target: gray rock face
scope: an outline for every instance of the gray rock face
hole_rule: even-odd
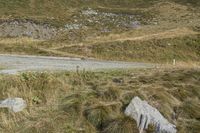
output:
[[[27,20],[21,21],[23,20],[10,20],[8,21],[4,21],[0,22],[0,37],[29,37],[31,38],[45,40],[53,38],[57,33],[58,32],[56,28],[53,27],[46,24],[42,24],[36,23],[32,21]]]
[[[8,108],[14,112],[19,112],[23,110],[27,106],[25,101],[21,98],[10,98],[0,101],[0,108]]]
[[[144,129],[147,129],[149,124],[151,124],[155,126],[156,128],[156,133],[177,133],[176,126],[168,122],[168,120],[164,118],[158,110],[149,105],[146,101],[142,101],[139,97],[134,97],[131,102],[128,106],[125,111],[125,115],[126,115],[136,120],[138,127],[140,131],[140,133],[142,133]]]

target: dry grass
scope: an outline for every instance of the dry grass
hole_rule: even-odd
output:
[[[130,101],[135,96],[139,96],[143,99],[147,100],[150,104],[157,108],[169,121],[174,123],[178,126],[178,130],[182,133],[186,133],[191,131],[194,133],[199,131],[199,115],[198,111],[199,105],[200,92],[199,88],[200,84],[200,71],[196,68],[180,68],[168,69],[145,70],[120,70],[100,72],[84,72],[74,73],[70,72],[54,73],[25,73],[18,75],[0,75],[0,89],[2,90],[0,94],[1,99],[9,97],[22,97],[27,101],[28,107],[22,112],[15,114],[5,109],[0,110],[1,117],[0,130],[2,132],[40,132],[86,132],[93,133],[95,132],[112,133],[137,132],[136,122],[124,116],[123,111]],[[192,124],[185,124],[189,122]]]
[[[1,70],[5,69],[5,66],[0,65],[0,70]]]
[[[200,68],[199,65],[200,67],[200,63],[198,62],[189,62],[191,61],[185,62],[180,62],[182,61],[175,62],[175,66],[173,63],[174,63],[173,59],[172,61],[167,63],[168,64],[162,64],[157,66],[157,67],[164,68],[172,69],[175,68],[183,69],[194,68]]]
[[[94,45],[88,46],[81,46],[65,47],[58,50],[60,50],[64,52],[76,54],[88,57],[91,57],[101,59],[129,61],[150,62],[160,63],[164,63],[165,64],[170,63],[175,59],[179,62],[199,62],[199,38],[200,40],[199,35],[193,36],[195,35],[191,36],[181,37],[174,38],[160,39],[154,39],[146,41],[124,41],[126,42],[115,41],[107,43],[98,43]]]
[[[0,52],[8,54],[12,53],[17,54],[43,55],[60,56],[64,56],[84,58],[90,57],[94,58],[112,60],[134,61],[147,62],[154,62],[158,63],[171,64],[174,58],[176,59],[179,65],[182,64],[190,65],[190,64],[195,62],[199,62],[199,38],[198,32],[193,31],[187,28],[176,28],[178,29],[168,30],[163,32],[152,34],[143,32],[143,30],[138,29],[138,31],[132,32],[122,33],[122,35],[111,35],[107,37],[99,37],[99,39],[86,40],[85,43],[73,44],[58,43],[54,42],[42,41],[35,40],[28,38],[14,38],[10,39],[4,38],[0,40],[0,45],[1,47]],[[137,36],[137,32],[139,34],[143,34],[145,35]],[[133,37],[130,36],[133,35]]]
[[[132,61],[149,62],[164,63],[171,62],[175,58],[180,62],[199,62],[199,34],[199,30],[198,30],[200,19],[199,8],[194,5],[198,5],[199,2],[195,0],[191,1],[182,1],[178,0],[160,1],[154,0],[148,1],[144,0],[140,1],[136,0],[127,0],[122,2],[116,1],[100,1],[98,0],[85,2],[79,1],[65,1],[61,0],[48,2],[45,0],[38,1],[38,0],[17,1],[11,0],[8,0],[0,2],[0,14],[2,19],[9,19],[13,18],[30,19],[38,22],[51,24],[61,28],[66,24],[75,23],[75,18],[78,23],[84,23],[87,29],[71,30],[63,33],[51,40],[47,41],[39,41],[28,38],[4,38],[0,40],[0,53],[7,53],[39,55],[65,56],[85,58],[89,57],[107,60],[115,60]],[[94,18],[90,17],[87,17],[81,14],[81,11],[89,8],[93,9],[103,13],[109,13],[134,15],[141,23],[141,27],[136,29],[131,29],[124,27],[115,27],[113,23],[104,22],[107,18],[100,19],[99,23],[106,25],[103,27],[97,24],[89,24],[86,20]],[[101,33],[102,29],[107,28],[111,32],[105,33]]]
[[[35,39],[24,37],[20,38],[0,38],[0,44],[6,44],[4,45],[15,44],[20,44],[23,45],[21,44],[31,45],[33,43],[42,42],[40,41]]]
[[[137,29],[133,31],[125,32],[121,34],[110,34],[107,36],[99,36],[95,38],[93,38],[89,40],[85,40],[85,42],[84,43],[76,44],[72,44],[60,47],[56,47],[52,49],[60,49],[64,47],[83,46],[89,46],[97,44],[101,44],[108,43],[117,42],[134,41],[146,41],[156,39],[161,39],[172,38],[189,36],[196,35],[200,33],[194,31],[190,29],[185,27],[173,29],[168,30],[164,31],[152,31],[154,30],[158,30],[155,28],[156,29],[152,28],[150,31],[150,28],[144,27],[141,29]]]

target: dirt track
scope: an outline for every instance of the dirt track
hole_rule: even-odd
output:
[[[137,36],[127,37],[122,34],[123,35],[116,35],[108,36],[101,38],[93,38],[92,42],[93,43],[89,42],[92,40],[88,40],[89,43],[83,45],[83,43],[77,44],[73,44],[55,47],[52,48],[52,50],[57,50],[68,47],[72,47],[77,46],[81,47],[82,46],[93,45],[102,43],[111,43],[115,41],[117,42],[118,41],[122,42],[127,41],[145,41],[155,39],[164,39],[169,38],[182,37],[190,35],[195,35],[199,34],[199,33],[192,30],[186,27],[181,27],[183,28],[178,28],[169,30],[156,33],[152,34],[153,33],[148,34],[140,35],[142,36]],[[93,41],[94,39],[95,41],[94,43]]]
[[[101,61],[88,59],[86,60],[82,60],[78,58],[57,57],[34,56],[18,55],[17,55],[0,55],[0,66],[3,66],[4,69],[0,70],[0,74],[15,74],[19,72],[26,71],[38,71],[51,70],[49,71],[64,70],[73,71],[77,69],[78,68],[81,70],[85,69],[86,70],[90,70],[109,69],[118,69],[123,68],[121,69],[132,68],[150,68],[154,67],[154,65],[145,63],[136,63],[113,61]]]

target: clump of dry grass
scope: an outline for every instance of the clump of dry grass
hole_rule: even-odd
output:
[[[90,109],[88,109],[84,111],[84,115],[89,122],[95,127],[99,130],[102,130],[105,125],[105,123],[111,119],[113,114],[111,114],[111,112],[107,107],[103,106],[98,106]]]
[[[0,67],[0,71],[1,70],[5,69],[5,67],[1,65]]]
[[[109,123],[104,130],[103,133],[134,133],[138,132],[137,124],[131,119],[127,117],[118,117],[120,118],[116,118],[109,122]]]
[[[194,119],[199,120],[200,118],[200,114],[199,109],[200,111],[200,106],[199,99],[197,98],[192,98],[187,100],[186,100],[184,104],[183,104],[181,108],[183,109],[182,115],[186,115],[185,117],[189,119],[190,117],[190,119]]]
[[[70,113],[78,116],[79,116],[81,111],[83,110],[81,110],[82,102],[83,102],[82,95],[78,94],[73,94],[63,99],[62,100],[62,104],[64,105],[61,105],[62,109],[66,112],[72,112]]]

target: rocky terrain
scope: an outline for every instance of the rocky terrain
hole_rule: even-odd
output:
[[[43,24],[35,23],[34,21],[28,20],[1,20],[0,23],[0,37],[29,37],[35,39],[45,40],[50,39],[54,37],[55,37],[58,32],[58,30],[54,27],[51,26],[47,24]]]

